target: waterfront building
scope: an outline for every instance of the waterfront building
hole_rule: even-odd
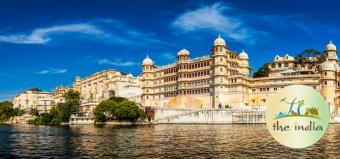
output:
[[[316,66],[310,65],[302,65],[296,64],[297,59],[287,54],[283,57],[276,55],[273,60],[265,65],[269,71],[269,77],[254,78],[250,77],[251,68],[249,65],[249,58],[247,53],[243,50],[239,53],[232,51],[220,36],[214,41],[210,55],[197,58],[191,58],[189,50],[183,49],[177,53],[177,62],[163,66],[159,66],[155,65],[152,59],[148,56],[143,60],[142,69],[142,105],[146,106],[166,108],[215,108],[229,106],[236,108],[260,108],[264,106],[270,94],[274,93],[279,90],[289,85],[298,84],[310,86],[319,91],[329,105],[332,112],[337,110],[340,104],[340,72],[336,47],[331,41],[325,48],[326,61],[321,64]],[[310,57],[312,61],[315,57]]]
[[[52,92],[52,97],[54,101],[55,104],[60,103],[66,102],[65,101],[64,95],[71,90],[71,88],[63,86],[63,85],[60,86],[55,88]]]
[[[29,112],[31,108],[36,109],[40,112],[38,113],[48,113],[51,108],[54,102],[52,95],[50,92],[38,91],[33,91],[29,90],[20,93],[13,98],[13,107],[15,108],[24,109],[25,112]]]
[[[127,74],[114,70],[110,69],[108,70],[104,70],[91,75],[87,77],[81,78],[77,76],[73,85],[73,90],[80,92],[81,102],[81,111],[89,115],[98,104],[102,101],[110,97],[110,92],[113,91],[115,92],[115,96],[124,97],[139,103],[141,102],[141,96],[142,92],[141,85],[139,77],[135,77],[131,74]]]

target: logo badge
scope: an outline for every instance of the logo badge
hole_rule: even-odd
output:
[[[298,85],[293,85],[284,88],[271,96],[268,100],[266,112],[266,122],[267,128],[272,136],[281,144],[288,147],[295,148],[304,148],[312,145],[321,139],[325,133],[328,127],[329,121],[329,105],[327,105],[324,99],[317,91],[312,88],[308,86]]]

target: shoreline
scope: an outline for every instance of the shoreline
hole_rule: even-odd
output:
[[[24,123],[0,123],[0,125],[26,125],[45,126],[52,126],[50,127],[59,126],[73,126],[84,125],[103,126],[109,125],[128,126],[137,125],[135,126],[148,125],[245,125],[249,124],[254,125],[262,125],[267,123],[148,123],[150,122],[140,123],[122,122],[110,122],[108,123],[100,123],[94,124],[96,123],[90,124],[69,124],[51,125],[39,125]],[[328,124],[332,125],[336,125],[340,124],[340,122],[331,122]]]

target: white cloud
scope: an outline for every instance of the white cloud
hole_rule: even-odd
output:
[[[67,69],[52,68],[48,68],[48,69],[41,70],[36,72],[38,74],[62,74],[67,72]]]
[[[101,65],[107,65],[122,66],[133,66],[137,64],[138,63],[136,63],[132,61],[123,61],[120,59],[112,59],[114,60],[106,59],[100,59],[99,61],[98,59],[98,64]]]
[[[180,15],[173,21],[172,25],[176,28],[180,29],[184,32],[194,31],[199,30],[212,30],[216,32],[222,33],[226,36],[231,39],[240,41],[244,41],[250,38],[255,31],[251,29],[246,27],[239,18],[225,15],[226,11],[231,9],[221,3],[215,3],[214,5],[202,7],[195,10],[188,11]]]
[[[162,54],[161,53],[161,58],[166,60],[170,62],[175,62],[176,60],[176,53],[166,52]]]
[[[103,31],[99,29],[95,26],[90,24],[67,24],[69,25],[64,25],[54,26],[47,28],[40,28],[33,30],[31,34],[27,35],[23,34],[3,35],[0,36],[0,41],[12,43],[23,44],[44,44],[50,41],[53,34],[62,33],[79,33],[98,36],[106,35]]]
[[[31,33],[16,33],[5,35],[0,35],[0,42],[3,42],[19,44],[46,44],[54,39],[59,35],[65,36],[70,33],[75,33],[89,35],[85,38],[96,38],[95,40],[99,42],[111,45],[115,45],[132,46],[130,45],[139,46],[145,46],[154,45],[161,46],[168,45],[174,45],[166,41],[160,40],[154,33],[150,32],[141,31],[127,25],[122,22],[111,19],[100,19],[98,20],[91,20],[86,23],[81,23],[60,25],[56,25],[51,27],[34,29]]]

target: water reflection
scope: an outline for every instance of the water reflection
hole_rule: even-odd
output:
[[[340,125],[330,125],[325,137],[316,144],[303,150],[290,149],[280,145],[273,139],[267,131],[265,125],[252,125],[243,124],[239,125],[164,125],[142,126],[107,126],[103,127],[85,126],[55,127],[24,125],[0,125],[0,142],[1,148],[0,153],[1,157],[50,157],[52,156],[60,158],[80,157],[93,158],[158,158],[211,158],[266,158],[270,157],[281,158],[339,158],[338,153],[340,149]]]

